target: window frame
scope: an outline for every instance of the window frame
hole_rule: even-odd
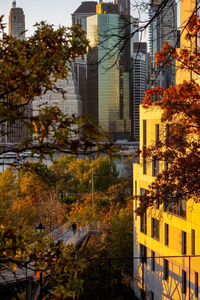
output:
[[[169,276],[169,261],[167,259],[163,259],[163,278],[164,280],[168,280]]]
[[[153,238],[159,241],[160,239],[160,224],[159,220],[156,220],[158,219],[152,217],[151,220],[151,234],[152,238]]]

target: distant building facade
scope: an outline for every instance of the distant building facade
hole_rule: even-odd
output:
[[[94,97],[90,98],[88,96],[88,107],[93,107],[95,114],[99,114],[97,118],[104,130],[108,131],[111,136],[114,140],[119,139],[131,139],[131,124],[130,101],[130,45],[128,42],[124,48],[123,45],[123,37],[125,36],[127,28],[127,21],[119,12],[118,4],[108,3],[99,3],[97,6],[97,15],[87,18],[87,36],[90,41],[91,51],[93,51],[88,54],[93,56],[93,63],[88,65],[89,73],[92,66],[94,75],[97,71],[95,79],[96,81],[97,93],[92,95],[98,97],[96,102]],[[94,70],[94,62],[97,62],[97,66]]]
[[[65,79],[58,79],[56,82],[56,87],[61,89],[64,94],[60,92],[56,91],[49,91],[45,94],[37,97],[36,96],[33,102],[33,115],[38,115],[40,109],[44,108],[45,107],[53,107],[57,106],[62,112],[63,114],[74,115],[78,116],[78,115],[82,114],[82,103],[81,98],[79,92],[79,90],[74,77],[74,72],[70,72],[67,80]]]
[[[176,42],[177,44],[177,5],[175,0],[169,0],[166,5],[164,9],[154,18],[150,25],[149,32],[149,48],[151,59],[151,69],[152,67],[151,74],[152,72],[151,79],[152,85],[154,86],[158,85],[166,88],[171,85],[175,84],[175,64],[173,60],[170,66],[166,66],[163,68],[154,68],[155,58],[155,53],[161,51],[165,42],[168,42],[171,46],[177,47]],[[162,2],[162,0],[151,0],[149,14],[149,19],[152,19],[154,17],[159,6]]]
[[[27,119],[22,121],[20,120],[16,120],[11,124],[7,122],[1,124],[0,131],[0,142],[5,144],[12,143],[18,143],[22,141],[28,135],[28,131],[26,129],[24,122],[27,122],[31,115],[31,105],[27,105],[26,108],[20,108],[20,111],[23,111],[24,114]],[[16,1],[14,0],[12,3],[12,7],[10,11],[9,18],[9,35],[16,39],[23,40],[25,39],[25,16],[22,8],[16,7]]]
[[[90,114],[90,109],[92,109],[88,107],[88,100],[87,102],[88,95],[95,93],[95,86],[91,84],[91,90],[88,91],[88,83],[90,80],[88,80],[87,60],[92,61],[92,59],[91,55],[89,56],[85,55],[84,59],[78,57],[74,63],[74,68],[76,80],[77,84],[79,88],[79,92],[81,96],[82,102],[82,112],[85,114]],[[91,16],[96,14],[96,7],[98,3],[95,1],[83,1],[81,4],[75,11],[72,15],[72,25],[75,26],[75,25],[80,24],[85,32],[86,36],[87,36],[87,17]],[[95,116],[97,115],[93,114],[93,119],[97,120]],[[91,80],[93,81],[94,78],[92,76]]]
[[[150,81],[149,74],[150,64],[149,57],[149,53],[147,53],[147,43],[141,42],[136,42],[138,43],[133,43],[133,71],[132,69],[133,77],[133,81],[132,85],[133,89],[133,124],[132,128],[133,132],[134,140],[139,141],[140,128],[139,111],[139,107],[143,100],[145,94],[145,90],[149,87],[149,79]]]
[[[22,8],[16,7],[16,0],[14,0],[12,3],[12,7],[10,11],[9,18],[9,35],[15,38],[23,40],[25,39],[25,16]]]
[[[96,14],[96,7],[98,3],[99,2],[93,1],[85,1],[81,3],[81,4],[72,15],[72,26],[79,24],[81,25],[83,30],[86,32],[87,30],[87,17],[91,16]]]

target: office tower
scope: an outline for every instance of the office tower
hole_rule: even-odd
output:
[[[138,43],[133,43],[133,72],[132,70],[133,76],[133,85],[132,83],[133,89],[133,123],[132,128],[133,132],[134,140],[139,141],[139,107],[143,100],[145,93],[145,91],[148,86],[149,67],[148,63],[147,43],[140,42],[142,43],[136,42]]]
[[[18,143],[24,139],[28,135],[25,124],[20,120],[15,120],[14,124],[9,124],[11,123],[6,122],[2,124],[0,129],[1,133],[0,141],[3,143]],[[25,18],[24,13],[22,8],[16,7],[16,1],[14,0],[12,3],[12,7],[10,11],[9,20],[9,35],[16,39],[23,40],[25,39],[25,32],[24,34],[25,26]],[[31,105],[27,105],[26,108],[20,108],[20,112],[24,111],[23,112],[27,121],[30,117],[31,113]],[[6,100],[1,100],[4,101]]]
[[[118,9],[120,14],[127,16],[130,16],[130,0],[115,0],[114,3],[118,5]]]
[[[193,199],[186,201],[184,199],[175,201],[172,199],[165,198],[170,201],[169,205],[161,204],[158,203],[154,206],[146,210],[144,214],[137,216],[134,212],[134,257],[141,257],[134,260],[134,270],[133,279],[134,291],[138,299],[144,299],[148,297],[151,299],[199,299],[200,296],[199,289],[200,264],[198,255],[200,250],[200,234],[199,230],[200,222],[200,204]],[[163,141],[166,137],[166,125],[161,120],[162,111],[158,109],[145,109],[140,106],[140,150],[153,145],[160,140]],[[152,163],[147,163],[146,159],[141,157],[140,163],[133,165],[134,190],[133,192],[134,196],[144,195],[148,189],[149,185],[155,180],[155,176],[166,169],[167,165],[162,161],[152,159]],[[191,14],[195,9],[195,2],[191,0],[181,0],[181,24],[183,29]],[[183,70],[177,70],[176,83],[179,84],[186,80],[190,80],[191,72]],[[181,35],[181,45],[184,47],[190,47],[190,41],[185,41],[184,37],[187,33],[186,29]],[[134,211],[139,205],[139,200],[134,200]],[[193,74],[195,79],[197,75]],[[199,77],[195,80],[199,81]]]
[[[176,47],[177,39],[177,5],[175,0],[169,0],[166,5],[164,9],[154,18],[150,25],[149,32],[149,43],[150,47],[149,47],[152,65],[152,69],[151,74],[152,72],[151,81],[153,86],[161,86],[166,88],[175,83],[175,65],[173,59],[170,65],[163,68],[154,67],[155,57],[155,53],[161,51],[165,42],[167,42],[171,45]],[[154,17],[157,10],[162,1],[160,0],[151,0],[149,14],[149,19],[152,19]]]
[[[87,97],[87,88],[88,84],[87,73],[87,59],[91,60],[90,59],[90,57],[85,55],[84,60],[80,57],[75,60],[74,65],[74,70],[77,84],[79,88],[79,92],[81,96],[83,106],[82,107],[82,112],[85,114],[91,114],[88,112]],[[87,17],[91,16],[96,14],[96,5],[99,4],[95,1],[85,1],[81,3],[81,4],[72,15],[72,25],[80,24],[87,35]],[[92,85],[91,83],[91,89],[94,88],[94,84]],[[94,79],[93,77],[88,80],[90,81]],[[93,92],[89,91],[89,94]]]
[[[97,89],[96,94],[99,98],[95,101],[95,90],[92,96],[87,98],[89,108],[93,107],[98,120],[101,126],[110,134],[113,139],[130,139],[131,137],[130,95],[130,46],[123,47],[124,38],[126,31],[126,20],[119,14],[118,5],[111,3],[99,3],[97,6],[97,14],[87,18],[87,36],[90,41],[91,51],[90,55],[92,56],[94,62],[99,62],[95,71],[92,63],[93,71],[90,70],[90,64],[88,67],[88,74],[97,72],[96,77],[96,85]]]
[[[9,35],[15,38],[23,40],[25,39],[25,16],[22,8],[16,7],[16,0],[14,0],[12,3],[12,7],[10,11],[9,18]]]
[[[87,17],[91,16],[96,14],[96,5],[99,4],[95,1],[85,1],[81,3],[81,4],[72,15],[72,26],[77,25],[75,24],[80,24],[85,32],[87,31]]]

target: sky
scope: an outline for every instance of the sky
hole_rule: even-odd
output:
[[[79,6],[83,0],[16,0],[17,6],[23,8],[25,16],[25,20],[26,28],[28,31],[27,35],[31,35],[34,31],[33,25],[37,22],[44,20],[51,24],[55,24],[56,26],[63,25],[67,26],[71,26],[71,15]],[[8,23],[8,18],[10,10],[12,6],[12,0],[0,0],[0,15],[4,15],[4,23]]]

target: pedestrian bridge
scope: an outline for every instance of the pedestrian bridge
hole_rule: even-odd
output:
[[[72,244],[77,247],[88,237],[92,234],[98,233],[104,226],[103,222],[97,221],[69,221],[49,234],[49,237],[53,239],[55,242],[59,241],[63,241],[64,245],[68,245]],[[10,271],[4,271],[0,273],[0,287],[9,285],[22,284],[27,281],[27,278],[32,278],[32,280],[36,280],[36,275],[33,269],[32,265],[30,269],[27,264],[25,268],[18,268],[14,273]],[[76,230],[72,229],[72,224],[76,224]]]
[[[85,221],[70,221],[65,224],[51,233],[50,236],[55,242],[58,241],[62,241],[66,245],[72,244],[76,247],[86,238],[92,234],[98,233],[105,226],[103,222],[97,221],[91,221],[93,222]],[[76,225],[76,229],[74,230],[71,226],[75,224]]]

